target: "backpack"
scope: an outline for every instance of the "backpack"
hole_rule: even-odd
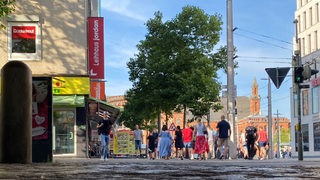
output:
[[[247,138],[255,138],[255,132],[256,134],[255,127],[249,126],[251,127],[247,127],[246,130],[246,134]]]

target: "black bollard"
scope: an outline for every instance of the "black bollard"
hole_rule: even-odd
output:
[[[11,61],[5,64],[1,72],[1,107],[0,130],[0,162],[5,163],[32,163],[32,75],[31,71],[27,65],[20,61]]]

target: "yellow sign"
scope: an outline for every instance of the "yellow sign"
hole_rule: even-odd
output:
[[[53,77],[52,81],[52,85],[53,93],[54,95],[79,94],[90,94],[90,82],[89,77]]]

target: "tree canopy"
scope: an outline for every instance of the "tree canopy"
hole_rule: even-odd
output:
[[[2,29],[6,27],[3,23],[3,18],[7,17],[9,15],[13,12],[14,12],[15,8],[15,4],[16,0],[0,0],[0,17],[1,21],[2,21],[0,24],[0,29]]]
[[[220,14],[209,15],[199,8],[192,6],[187,6],[182,9],[182,12],[172,19],[164,22],[162,13],[158,11],[154,14],[154,18],[148,20],[146,24],[148,32],[145,37],[137,46],[138,52],[127,64],[129,70],[129,80],[133,83],[133,87],[126,93],[127,104],[125,105],[124,114],[120,119],[127,126],[133,128],[134,124],[138,123],[142,125],[151,122],[161,113],[165,113],[169,117],[173,111],[180,111],[187,108],[195,115],[200,116],[207,114],[210,108],[217,110],[221,108],[219,97],[219,93],[221,86],[218,80],[217,71],[225,67],[227,62],[224,53],[225,48],[220,48],[217,53],[214,50],[215,45],[219,42],[221,31],[222,22]]]

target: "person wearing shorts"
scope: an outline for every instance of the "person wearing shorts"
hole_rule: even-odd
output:
[[[182,131],[183,136],[184,150],[185,158],[190,158],[191,160],[192,156],[193,147],[192,145],[193,135],[193,131],[189,126],[188,124],[186,129],[185,127]]]
[[[137,158],[140,157],[141,153],[141,146],[143,135],[142,130],[139,129],[139,125],[137,125],[136,124],[135,129],[133,132],[135,141],[135,153]],[[139,154],[138,156],[138,152],[139,150]]]
[[[231,131],[230,124],[225,120],[225,116],[223,115],[222,114],[221,119],[217,125],[218,140],[217,144],[218,146],[218,150],[220,155],[219,159],[226,159],[228,154],[229,147],[228,143],[229,137],[231,133]],[[222,145],[224,148],[223,155],[222,153]]]

